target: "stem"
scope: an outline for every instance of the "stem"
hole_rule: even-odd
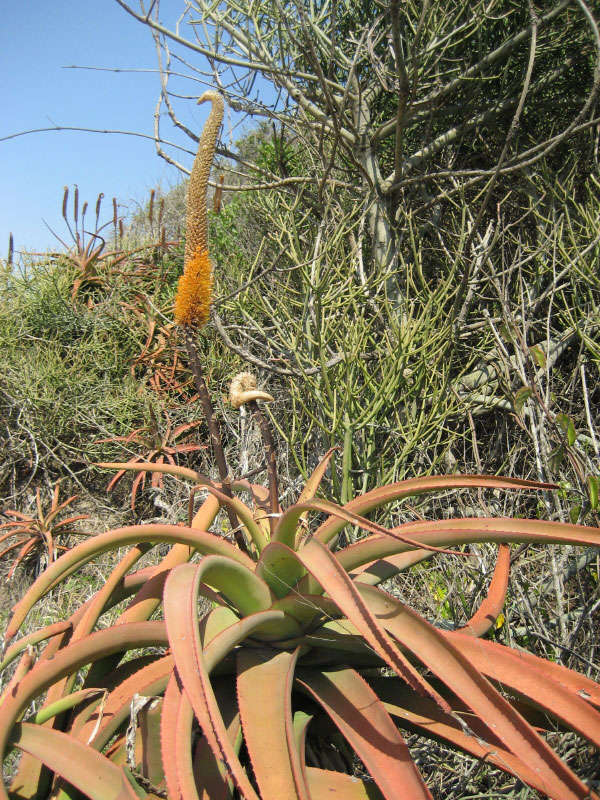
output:
[[[270,513],[269,522],[272,535],[275,528],[277,517],[280,514],[278,480],[276,457],[276,452],[271,430],[266,418],[260,409],[256,400],[249,400],[248,405],[256,420],[259,426],[265,449],[268,474],[270,509]]]
[[[219,424],[214,414],[214,410],[204,378],[201,365],[191,329],[185,325],[183,328],[186,347],[189,358],[189,365],[194,378],[208,427],[213,450],[221,481],[223,493],[228,497],[232,497],[229,473],[223,449]],[[234,537],[238,546],[244,553],[248,554],[248,549],[237,518],[234,512],[230,507],[226,507],[226,512],[228,516]]]

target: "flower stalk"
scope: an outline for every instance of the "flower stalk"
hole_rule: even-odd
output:
[[[218,135],[224,112],[224,101],[217,92],[207,91],[199,98],[198,103],[211,101],[212,108],[199,141],[198,149],[190,177],[186,205],[186,239],[183,274],[179,280],[174,309],[176,322],[182,329],[190,367],[207,423],[212,447],[224,494],[231,498],[231,484],[219,426],[206,384],[194,337],[194,331],[204,326],[209,320],[213,285],[212,268],[208,248],[208,231],[206,201],[208,182]],[[237,545],[244,553],[249,552],[233,508],[227,506],[226,510]]]

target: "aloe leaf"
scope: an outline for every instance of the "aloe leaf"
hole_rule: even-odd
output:
[[[11,744],[36,757],[92,800],[137,800],[140,795],[136,793],[123,770],[95,751],[64,733],[48,728],[26,723],[22,723],[16,726],[11,737]],[[0,796],[8,797],[3,787],[0,785]]]
[[[34,723],[40,725],[57,715],[76,706],[83,701],[99,694],[106,694],[105,690],[101,689],[88,688],[79,690],[64,697],[52,704],[43,708],[34,716]]]
[[[461,630],[468,634],[479,637],[488,632],[495,624],[504,606],[508,587],[510,567],[510,548],[504,544],[500,544],[495,568],[486,596],[475,613]]]
[[[420,697],[406,688],[397,678],[370,678],[368,681],[390,715],[401,720],[400,726],[423,736],[445,742],[483,761],[491,763],[543,793],[544,787],[536,772],[515,755],[496,743],[489,745],[480,737],[465,733],[455,716],[448,715],[429,699]]]
[[[392,577],[418,563],[433,556],[432,551],[418,550],[413,550],[393,555],[362,565],[351,573],[353,580],[371,585],[376,585]]]
[[[419,547],[439,552],[451,552],[425,544],[416,542],[405,536],[401,529],[391,530],[371,522],[363,517],[350,512],[334,503],[323,500],[313,500],[305,503],[294,505],[283,513],[277,525],[272,538],[274,542],[278,542],[291,548],[295,546],[298,521],[302,514],[309,510],[314,510],[324,512],[334,517],[339,518],[368,531],[397,539],[414,547]]]
[[[250,536],[259,554],[268,543],[268,539],[263,529],[256,521],[250,508],[236,497],[230,497],[212,486],[207,485],[205,488],[214,496],[218,499],[221,505],[229,507],[235,514],[243,524],[246,530]]]
[[[170,677],[163,702],[163,713],[161,721],[161,756],[169,800],[199,800],[198,792],[194,781],[191,742],[194,713],[191,705],[177,678],[177,674],[173,672]]]
[[[100,589],[92,598],[81,619],[75,627],[70,640],[71,644],[76,641],[91,633],[109,601],[113,593],[124,577],[141,557],[151,548],[147,543],[140,546],[133,547],[121,560],[111,573]],[[61,686],[54,686],[53,692],[64,694],[71,691],[76,675],[64,680]]]
[[[301,563],[291,554],[288,546],[274,540],[263,550],[256,567],[256,574],[262,578],[269,586],[276,597],[281,598],[288,594],[297,583],[306,573]]]
[[[162,464],[139,462],[135,463],[125,462],[99,462],[94,465],[101,468],[138,472],[162,473],[186,479],[198,484],[205,485],[214,485],[210,479],[195,471],[178,465]]]
[[[163,646],[168,644],[166,628],[164,622],[154,621],[125,625],[99,631],[56,653],[52,659],[38,661],[34,668],[20,681],[17,691],[5,696],[2,706],[2,719],[0,723],[0,760],[3,760],[9,736],[14,724],[31,701],[58,680],[103,655],[148,646]],[[0,800],[7,800],[6,793],[0,783]]]
[[[374,783],[365,781],[348,774],[311,767],[307,767],[306,770],[309,787],[312,798],[333,798],[338,797],[344,800],[383,800],[383,796]]]
[[[237,656],[238,670],[237,683],[238,701],[244,737],[261,795],[265,798],[284,798],[291,800],[310,800],[298,754],[293,728],[291,706],[291,697],[295,666],[299,651],[277,653],[243,648]],[[266,725],[264,716],[265,708],[269,708],[269,719]]]
[[[377,488],[351,501],[344,506],[345,510],[356,514],[363,515],[374,509],[391,502],[430,491],[441,491],[458,488],[482,488],[545,490],[557,488],[555,484],[546,484],[537,482],[506,477],[471,475],[447,475],[445,476],[426,476],[410,479],[394,484]],[[315,535],[321,542],[327,543],[344,528],[346,523],[338,519],[328,519],[320,526]]]
[[[231,771],[236,786],[245,800],[259,800],[246,775],[232,746],[211,685],[198,631],[198,616],[197,609],[198,587],[201,575],[199,566],[185,564],[174,569],[167,580],[165,587],[164,606],[166,623],[171,647],[179,676],[215,758],[223,760]],[[267,611],[250,616],[230,627],[237,630],[244,639],[258,625],[267,619],[283,618],[282,612]],[[230,628],[213,639],[211,647],[217,647]]]
[[[129,716],[132,699],[136,694],[150,696],[155,696],[164,692],[169,678],[173,670],[173,656],[167,655],[138,670],[115,687],[109,694],[101,712],[93,714],[87,722],[76,732],[79,739],[88,742],[96,749],[100,750],[105,746],[121,725]]]
[[[585,738],[600,750],[600,713],[590,704],[593,699],[597,705],[600,700],[600,684],[595,683],[588,678],[561,666],[521,651],[516,651],[497,643],[474,639],[458,631],[447,638],[484,674],[492,680],[501,684],[520,696],[533,702]]]
[[[266,583],[251,570],[244,566],[225,557],[212,555],[204,558],[197,567],[198,582],[202,580],[222,593],[243,615],[247,615],[266,610],[271,606],[271,594]]]
[[[8,641],[13,638],[25,618],[35,603],[60,581],[97,556],[109,550],[114,550],[127,545],[136,545],[143,542],[158,543],[165,542],[173,544],[182,543],[190,546],[202,554],[215,554],[225,556],[240,564],[253,569],[255,563],[248,557],[224,539],[208,532],[174,525],[143,525],[116,529],[83,542],[71,549],[50,565],[38,578],[15,607],[13,615],[6,629],[5,640]]]
[[[308,728],[313,716],[301,710],[294,712],[293,721],[293,729],[296,746],[306,782],[306,736]]]
[[[484,722],[487,728],[512,752],[534,769],[545,786],[544,792],[554,800],[583,800],[590,797],[590,791],[539,736],[527,722],[489,682],[451,640],[402,603],[374,587],[359,585],[361,595],[384,626],[405,648],[411,652]],[[461,638],[474,642],[480,641],[462,633]]]
[[[433,800],[431,795],[410,755],[407,745],[377,695],[361,676],[353,668],[331,672],[322,672],[314,670],[303,670],[298,673],[297,680],[326,711],[362,761],[384,796],[389,800],[397,800],[398,796],[405,795],[415,800]]]
[[[449,710],[448,704],[425,680],[399,650],[376,619],[364,602],[358,590],[333,554],[323,544],[313,537],[296,555],[321,585],[343,614],[354,624],[377,655],[383,660],[417,692],[434,698],[445,710]]]
[[[539,520],[499,518],[466,518],[408,523],[402,526],[409,534],[412,539],[430,544],[446,546],[483,542],[512,543],[530,542],[544,544],[572,544],[600,547],[600,529],[564,523]],[[336,556],[343,567],[350,572],[377,559],[408,551],[410,547],[400,542],[378,536],[371,536],[336,552]]]
[[[33,646],[45,640],[72,630],[73,625],[70,619],[53,624],[32,632],[12,644],[4,653],[4,657],[0,663],[0,673],[24,650],[28,647]]]
[[[214,758],[205,736],[199,740],[194,753],[193,769],[201,800],[231,800],[234,795],[234,786],[231,778],[227,776],[224,765],[220,765],[223,771],[219,771],[219,766]],[[235,753],[239,754],[243,738],[234,684],[228,676],[224,681],[218,678],[212,681],[213,687],[223,721],[227,729],[227,733]]]
[[[303,503],[312,499],[315,495],[318,489],[332,457],[334,453],[338,448],[334,447],[327,451],[311,475],[306,482],[298,499],[297,503]]]
[[[340,616],[340,612],[337,606],[331,599],[318,595],[298,595],[293,591],[285,597],[273,602],[272,609],[279,609],[285,612],[286,616],[294,619],[303,630],[316,626],[323,617],[334,619]]]

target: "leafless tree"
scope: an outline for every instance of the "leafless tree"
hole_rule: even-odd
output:
[[[586,0],[513,4],[502,0],[432,2],[373,0],[355,3],[344,0],[226,0],[220,3],[203,0],[187,1],[175,26],[169,28],[161,22],[159,0],[141,0],[139,10],[124,0],[115,1],[153,32],[161,77],[160,98],[155,111],[155,135],[158,154],[186,172],[186,168],[162,141],[161,118],[166,111],[170,122],[193,140],[197,135],[182,122],[182,104],[199,95],[204,85],[220,88],[232,109],[272,125],[273,143],[293,141],[309,155],[310,170],[290,175],[283,156],[268,169],[222,146],[219,153],[238,162],[226,188],[310,186],[313,202],[322,204],[326,186],[340,186],[363,209],[373,264],[397,268],[397,247],[407,206],[435,222],[453,197],[470,197],[477,203],[470,234],[460,245],[467,254],[500,179],[522,173],[557,150],[571,135],[598,124],[596,101],[600,80],[600,34]],[[457,314],[464,304],[470,275],[466,268],[456,300]]]

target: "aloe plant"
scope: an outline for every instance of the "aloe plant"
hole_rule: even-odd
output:
[[[178,475],[210,493],[187,526],[143,525],[118,529],[92,537],[51,563],[16,606],[6,632],[3,670],[20,655],[17,671],[3,693],[0,747],[4,756],[12,746],[26,752],[10,790],[15,798],[63,797],[117,798],[132,797],[277,799],[339,797],[431,798],[400,731],[415,730],[499,767],[554,800],[597,797],[556,755],[532,725],[536,708],[600,747],[600,685],[559,665],[481,638],[495,624],[506,595],[509,566],[507,543],[527,542],[600,545],[600,532],[593,528],[528,519],[478,518],[412,522],[387,530],[363,515],[394,501],[432,490],[466,487],[549,490],[549,485],[508,478],[463,475],[417,478],[380,488],[341,506],[314,497],[332,456],[328,452],[293,505],[272,515],[266,490],[246,481],[232,482],[233,497],[195,471],[171,465],[145,464],[146,471]],[[377,584],[436,552],[471,542],[499,542],[498,563],[485,600],[470,622],[460,631],[440,631]],[[30,610],[55,586],[103,552],[129,546],[126,554],[98,592],[69,620],[15,640]],[[341,733],[340,753],[355,752],[373,782],[307,760],[307,737],[330,726]],[[220,507],[228,507],[238,517],[248,552],[209,530]],[[148,547],[165,541],[173,547],[157,566],[129,572]],[[354,544],[336,549],[343,527],[350,523],[368,534]],[[111,626],[103,627],[102,614],[128,597],[130,602]],[[47,693],[40,710],[25,718],[31,702]],[[75,691],[75,675],[91,664],[81,687]],[[325,516],[319,527],[309,525],[312,511]],[[37,660],[30,645],[48,641]],[[204,597],[210,610],[199,616],[198,599]],[[138,470],[142,465],[105,465]],[[238,494],[249,493],[250,503],[243,503]]]

